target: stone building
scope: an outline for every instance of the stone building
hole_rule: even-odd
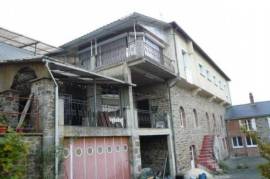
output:
[[[259,137],[265,142],[270,143],[270,101],[255,102],[252,94],[250,92],[250,103],[246,104],[232,106],[227,109],[226,114],[226,124],[228,132],[228,138],[230,149],[230,155],[234,157],[241,156],[259,156],[260,154],[255,140],[243,133],[241,128],[245,128],[249,131],[256,131]]]
[[[28,66],[27,73],[33,74],[31,70],[35,72],[29,79],[23,81],[29,89],[25,96],[33,94],[38,103],[38,110],[42,140],[42,149],[46,151],[48,146],[63,146],[64,150],[63,160],[57,156],[52,156],[53,173],[60,178],[107,178],[112,176],[116,178],[138,178],[143,168],[152,168],[156,174],[174,176],[195,167],[203,167],[212,170],[217,170],[217,161],[228,156],[224,118],[226,106],[231,104],[229,88],[229,78],[185,31],[174,22],[168,23],[138,13],[134,13],[126,17],[113,22],[44,54],[27,57],[4,58],[0,64],[1,71],[7,76],[0,78],[0,92],[5,92],[17,94],[20,90],[12,89],[12,82],[19,71]],[[16,126],[23,110],[19,109],[18,116],[13,116],[14,126]],[[34,105],[30,108],[34,113],[37,109],[32,109]],[[21,49],[25,46],[16,46]],[[17,109],[16,104],[12,109]]]

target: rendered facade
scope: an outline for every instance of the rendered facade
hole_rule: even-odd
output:
[[[29,109],[29,117],[25,119],[31,127],[36,126],[38,130],[36,139],[40,144],[42,150],[48,150],[48,146],[52,146],[56,150],[57,146],[64,146],[64,156],[62,161],[57,155],[51,157],[50,165],[55,177],[64,178],[138,178],[143,168],[152,168],[157,175],[163,175],[174,176],[195,167],[201,167],[214,171],[218,169],[217,161],[228,157],[228,150],[224,117],[227,106],[231,104],[229,88],[229,78],[214,62],[175,22],[167,23],[135,12],[129,16],[113,22],[42,55],[33,54],[29,57],[21,54],[11,58],[6,56],[0,59],[1,74],[0,79],[0,90],[4,104],[8,96],[16,96],[20,98],[31,98],[33,105]],[[13,106],[0,110],[3,114],[12,108],[18,114],[10,117],[11,124],[16,127],[25,107],[16,107],[16,99]],[[19,100],[19,105],[26,106],[28,100]],[[39,123],[35,124],[35,116],[38,116]],[[37,105],[32,101],[37,99]],[[8,48],[12,48],[10,43]]]

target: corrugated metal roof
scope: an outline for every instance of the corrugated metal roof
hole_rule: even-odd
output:
[[[12,46],[7,44],[3,43],[0,42],[0,61],[10,59],[8,60],[15,59],[21,59],[34,57],[35,55],[29,51]]]
[[[13,46],[19,48],[26,50],[38,55],[44,55],[51,52],[57,51],[60,49],[58,48],[53,46],[25,36],[21,34],[16,33],[1,27],[0,28],[0,42],[8,44]]]
[[[229,107],[226,111],[225,118],[227,120],[241,119],[248,118],[253,118],[257,117],[270,116],[270,101],[266,101],[262,102],[257,102],[253,104],[249,103],[250,104],[237,105]]]

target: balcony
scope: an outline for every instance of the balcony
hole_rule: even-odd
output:
[[[154,113],[147,110],[138,110],[138,124],[139,128],[168,128],[168,118],[166,113],[158,112],[156,112]]]
[[[66,125],[77,126],[98,127],[122,128],[126,128],[126,117],[125,108],[121,108],[121,106],[115,105],[104,104],[95,112],[94,106],[88,105],[86,100],[74,99],[70,97],[64,96],[60,97],[63,99],[64,103],[64,124]],[[104,96],[97,96],[98,99],[104,98]]]
[[[153,74],[165,78],[169,78],[174,77],[175,73],[175,64],[174,66],[175,61],[163,54],[163,50],[154,45],[150,43],[145,42],[141,40],[137,40],[132,42],[127,45],[123,44],[118,46],[116,45],[112,45],[112,48],[105,48],[108,49],[104,51],[100,50],[100,53],[96,57],[96,68],[99,69],[110,65],[119,64],[123,62],[128,62],[129,66],[133,67],[137,69],[144,70],[148,71]]]

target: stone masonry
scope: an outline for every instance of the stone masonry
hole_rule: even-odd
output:
[[[191,91],[189,91],[176,85],[171,88],[171,99],[173,124],[175,135],[176,164],[178,174],[187,170],[191,167],[190,158],[191,159],[189,146],[195,145],[196,154],[195,157],[199,155],[203,138],[204,135],[211,134],[215,131],[215,135],[223,136],[225,139],[226,133],[225,128],[221,126],[225,126],[224,121],[219,119],[222,115],[222,120],[225,113],[225,107],[215,102],[211,102],[206,98],[199,95],[194,96]],[[186,126],[181,128],[180,124],[180,120],[179,111],[181,105],[184,108],[186,121]],[[196,109],[198,117],[198,127],[195,127],[195,121],[193,111],[193,109]],[[214,130],[214,123],[213,115],[214,113],[216,124],[216,130]],[[209,127],[206,117],[206,111],[209,115]]]

